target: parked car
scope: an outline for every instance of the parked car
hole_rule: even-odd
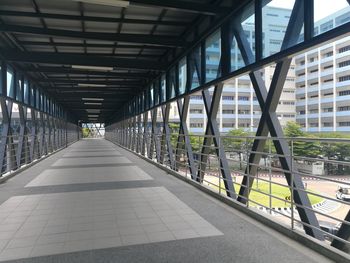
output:
[[[338,185],[338,188],[336,194],[336,198],[344,201],[350,201],[350,185]]]

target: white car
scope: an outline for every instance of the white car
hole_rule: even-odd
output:
[[[336,198],[342,200],[346,201],[350,201],[350,185],[338,185],[338,189],[336,193]]]

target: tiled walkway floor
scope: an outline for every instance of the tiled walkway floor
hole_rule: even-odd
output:
[[[213,199],[126,151],[104,140],[91,139],[78,142],[27,170],[0,186],[0,261],[13,260],[20,262],[294,262],[328,262],[326,259],[250,219]]]

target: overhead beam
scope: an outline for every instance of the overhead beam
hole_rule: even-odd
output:
[[[117,42],[133,43],[137,43],[160,46],[175,47],[186,47],[186,41],[180,38],[172,36],[166,36],[139,34],[125,34],[121,33],[117,34],[113,33],[89,32],[74,31],[70,30],[55,29],[51,29],[35,27],[14,25],[0,24],[0,32],[22,33],[40,35],[73,38],[91,40],[97,40]]]
[[[132,19],[118,18],[108,17],[86,16],[61,14],[45,13],[41,12],[41,13],[26,12],[9,10],[0,10],[0,16],[12,16],[23,17],[44,18],[66,20],[89,21],[93,22],[112,23],[140,24],[145,25],[145,24],[152,25],[162,25],[178,27],[184,27],[188,26],[188,23],[181,21],[158,21],[154,20],[136,19]]]
[[[66,47],[97,48],[115,48],[115,44],[109,43],[77,43],[57,42],[53,43],[45,41],[19,41],[19,44],[23,45],[32,46],[43,46],[54,45],[57,47]],[[119,49],[117,50],[124,49],[145,49],[164,50],[168,48],[163,46],[142,45],[134,45],[118,44],[117,48]]]
[[[76,69],[69,67],[36,67],[38,68],[30,67],[23,67],[22,70],[26,72],[34,72],[51,73],[64,74],[65,78],[67,73],[68,74],[77,74],[95,76],[113,77],[130,78],[151,78],[157,76],[154,74],[137,73],[123,72],[108,72],[89,70],[84,70]]]
[[[143,60],[135,59],[131,59],[117,58],[101,56],[92,56],[77,54],[64,55],[59,53],[43,52],[31,52],[17,51],[10,49],[0,49],[0,53],[6,60],[16,62],[42,63],[49,64],[76,65],[91,66],[110,67],[114,67],[132,69],[142,69],[163,71],[167,65],[160,63],[154,63],[154,61]]]
[[[172,10],[201,14],[210,15],[215,15],[227,12],[227,9],[222,7],[214,6],[215,5],[197,3],[185,1],[173,0],[161,0],[163,1],[155,0],[130,0],[129,2],[131,6],[132,5],[140,6],[164,8]]]
[[[138,86],[142,86],[142,83],[138,81],[132,81],[116,80],[110,81],[112,80],[91,80],[87,79],[83,80],[75,80],[67,78],[65,79],[60,79],[51,78],[47,79],[35,79],[36,82],[41,83],[55,83],[60,84],[58,83],[65,84],[83,84],[90,85],[88,84],[95,85],[107,85],[103,88],[108,88],[108,85],[112,85],[116,86],[121,85],[121,87],[125,87],[134,86],[132,87]],[[79,86],[77,87],[82,87],[80,86]]]

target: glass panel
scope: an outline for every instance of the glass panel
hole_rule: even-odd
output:
[[[31,90],[30,95],[30,102],[31,106],[35,107],[35,97],[34,88],[32,87],[30,87],[30,92]]]
[[[40,110],[43,110],[43,96],[44,95],[40,94]]]
[[[254,2],[251,3],[251,4],[246,7],[245,8],[242,13],[240,17],[236,18],[241,22],[237,24],[241,25],[242,29],[244,32],[244,36],[240,36],[245,38],[245,40],[248,41],[250,49],[252,50],[252,58],[250,62],[252,64],[255,60],[255,19],[254,6]],[[240,65],[245,64],[242,59],[239,52],[237,52],[237,66]],[[232,42],[235,43],[235,41]]]
[[[22,93],[23,95],[22,90],[22,80],[19,78],[18,77],[17,90],[16,98],[17,100],[22,102],[23,100]]]
[[[24,101],[25,103],[29,103],[29,94],[28,83],[25,79],[24,82]]]
[[[154,97],[155,101],[155,105],[159,105],[160,101],[160,82],[158,78],[155,83],[155,99]]]
[[[191,90],[199,86],[199,82],[201,71],[201,51],[200,46],[193,51],[193,53],[191,59],[191,63],[193,64],[192,81]]]
[[[294,0],[283,0],[285,1],[277,0],[273,0],[263,7],[262,11],[263,23],[263,41],[264,45],[263,52],[263,56],[267,57],[280,51],[282,46],[283,41],[295,2]]]
[[[219,77],[220,75],[220,69],[219,69],[221,54],[221,42],[220,31],[218,31],[215,33],[206,40],[206,50],[205,48],[206,56],[206,82],[208,82]]]
[[[7,72],[7,96],[12,98],[16,97],[14,95],[14,81],[13,72],[9,69]]]
[[[181,95],[185,92],[186,88],[186,83],[187,77],[186,72],[187,66],[186,61],[186,57],[184,57],[179,63],[179,71],[178,75],[179,89],[179,95]]]
[[[161,80],[161,87],[160,102],[164,102],[165,101],[166,91],[166,79],[165,75],[162,75]]]
[[[168,92],[167,97],[170,99],[175,97],[175,91],[176,79],[175,68],[172,68],[169,73],[169,81],[168,86],[169,84],[168,88],[169,88]]]
[[[314,0],[314,34],[316,35],[321,34],[339,26],[346,23],[350,22],[350,8],[349,4],[347,0],[334,0],[330,1],[318,0]]]
[[[150,93],[149,92],[149,97],[150,107],[153,107],[154,106],[153,102],[154,104],[154,89],[153,85],[154,85],[153,83],[149,91]]]
[[[237,42],[235,37],[233,37],[231,48],[231,71],[234,71],[245,66],[245,62],[244,62],[239,48],[238,47]]]

